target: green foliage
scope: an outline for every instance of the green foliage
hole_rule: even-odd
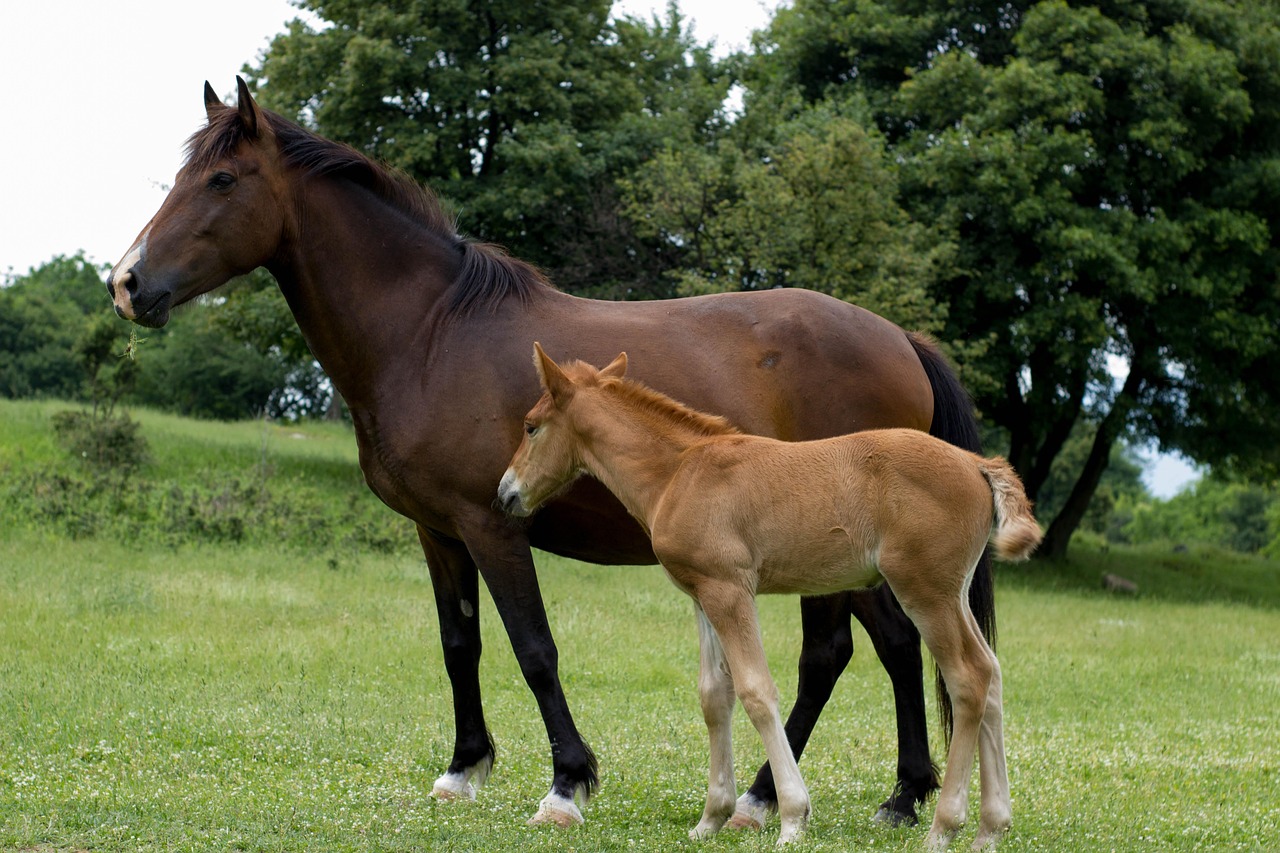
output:
[[[465,232],[506,245],[515,254],[546,268],[560,285],[574,291],[643,295],[657,287],[663,253],[638,244],[618,218],[614,184],[665,140],[692,138],[717,125],[728,81],[705,49],[695,45],[674,13],[666,22],[608,21],[609,0],[502,0],[486,4],[480,15],[464,0],[391,6],[349,1],[302,4],[322,18],[325,26],[313,28],[298,21],[274,40],[257,67],[246,70],[260,83],[262,103],[403,169],[436,190],[461,212]]]
[[[684,260],[675,276],[685,294],[789,286],[805,287],[852,301],[910,328],[936,332],[943,325],[938,306],[928,295],[928,287],[947,258],[948,247],[908,219],[896,203],[896,180],[877,137],[856,120],[833,109],[815,108],[774,129],[774,145],[753,139],[748,151],[727,140],[714,150],[670,147],[641,168],[634,179],[623,183],[628,204],[625,212],[641,235],[656,238],[679,250]]]
[[[98,271],[79,254],[70,257],[60,256],[18,278],[0,290],[0,396],[12,398],[39,397],[80,398],[83,393],[83,375],[74,350],[87,317],[104,313],[109,310]]]
[[[1274,558],[1280,556],[1280,498],[1275,487],[1215,475],[1203,478],[1194,485],[1166,501],[1144,500],[1135,496],[1119,504],[1116,509],[1118,528],[1112,538],[1125,542],[1203,543],[1243,553],[1261,553]]]
[[[1082,528],[1103,535],[1117,523],[1116,514],[1118,506],[1151,499],[1142,479],[1144,461],[1134,449],[1124,442],[1117,442],[1112,448],[1107,468],[1089,504]],[[1096,431],[1086,426],[1078,426],[1055,459],[1048,478],[1041,489],[1036,506],[1036,515],[1042,519],[1052,519],[1060,511],[1086,462]]]
[[[1116,441],[1123,436],[1181,451],[1202,462],[1268,475],[1280,462],[1277,438],[1280,295],[1275,286],[1280,228],[1280,110],[1280,34],[1274,5],[1240,5],[1212,0],[1074,5],[1056,1],[996,4],[800,1],[779,13],[748,79],[774,91],[799,92],[809,101],[837,98],[866,103],[899,164],[899,202],[915,221],[934,223],[955,242],[954,265],[934,282],[932,294],[945,308],[945,339],[973,337],[990,343],[964,358],[981,412],[1010,434],[1009,455],[1036,496],[1078,424],[1091,424],[1096,439],[1049,532],[1048,550],[1059,554],[1084,515]],[[1117,387],[1107,357],[1126,362],[1129,376]]]
[[[332,401],[333,391],[326,375],[310,351],[288,306],[271,276],[262,268],[224,287],[225,299],[210,315],[210,331],[223,334],[251,351],[262,355],[271,366],[267,372],[276,380],[264,406],[269,417],[293,420],[303,417],[319,417],[327,411]]]
[[[56,411],[54,405],[0,401],[0,513],[12,529],[53,532],[61,536],[121,542],[147,541],[172,547],[199,542],[233,542],[315,550],[337,559],[351,549],[396,553],[417,547],[410,524],[378,503],[363,484],[349,426],[313,424],[273,425],[263,421],[228,424],[207,424],[143,410],[136,412],[138,421],[96,418],[86,413]],[[59,452],[51,437],[80,443],[71,457]],[[144,450],[138,430],[144,430],[150,439]]]
[[[143,463],[147,456],[147,444],[140,431],[140,425],[125,414],[110,414],[105,412],[63,411],[55,414],[51,420],[53,430],[59,441],[73,458],[81,460],[97,472],[124,478]]]

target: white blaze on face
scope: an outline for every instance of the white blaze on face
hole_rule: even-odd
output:
[[[149,230],[143,232],[135,243],[117,265],[112,269],[109,279],[112,283],[113,301],[123,318],[134,319],[135,315],[131,300],[131,295],[127,286],[132,276],[130,270],[142,260],[146,245]]]

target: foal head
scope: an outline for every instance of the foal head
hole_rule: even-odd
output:
[[[627,368],[627,353],[621,353],[606,367],[598,370],[585,362],[577,361],[560,366],[535,342],[534,362],[543,392],[542,396],[525,417],[523,438],[499,486],[498,499],[503,509],[511,515],[527,516],[561,491],[583,472],[580,450],[581,439],[580,426],[575,419],[574,400],[584,388],[598,387],[602,380],[623,378]]]

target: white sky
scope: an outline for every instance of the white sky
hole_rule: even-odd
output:
[[[59,256],[83,250],[94,263],[114,263],[157,209],[180,164],[183,143],[204,121],[202,90],[206,78],[222,95],[234,91],[234,78],[299,11],[287,0],[225,0],[199,4],[178,0],[4,0],[0,5],[0,238],[0,281]],[[780,0],[680,0],[679,6],[700,41],[714,40],[721,53],[747,45],[751,31],[763,27]],[[1157,495],[1167,496],[1194,474],[1188,465],[1170,457],[1161,457],[1147,475],[1148,484]],[[665,14],[666,0],[615,0],[614,13],[645,17]]]
[[[234,78],[299,11],[287,0],[220,0],[205,4],[182,0],[4,0],[0,5],[0,208],[0,274],[22,274],[56,256],[83,250],[92,261],[114,263],[157,209],[180,164],[183,143],[204,121],[202,90],[206,78],[221,95],[234,92]],[[680,6],[701,41],[714,38],[722,47],[746,46],[751,30],[764,26],[775,4],[744,0],[681,0]],[[619,0],[613,11],[644,17],[665,12],[666,0]]]

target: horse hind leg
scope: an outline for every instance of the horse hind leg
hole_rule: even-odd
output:
[[[719,639],[701,607],[695,603],[700,643],[699,697],[708,732],[710,752],[707,800],[701,820],[689,834],[692,839],[699,839],[713,834],[721,828],[734,812],[736,791],[732,747],[732,715],[735,696],[733,678]]]
[[[867,631],[879,660],[890,678],[894,695],[898,743],[897,779],[893,792],[879,807],[873,819],[891,826],[914,825],[918,823],[916,807],[939,787],[938,772],[930,757],[923,680],[923,665],[920,650],[921,638],[910,618],[903,612],[886,583],[877,588],[851,595],[852,612]]]

